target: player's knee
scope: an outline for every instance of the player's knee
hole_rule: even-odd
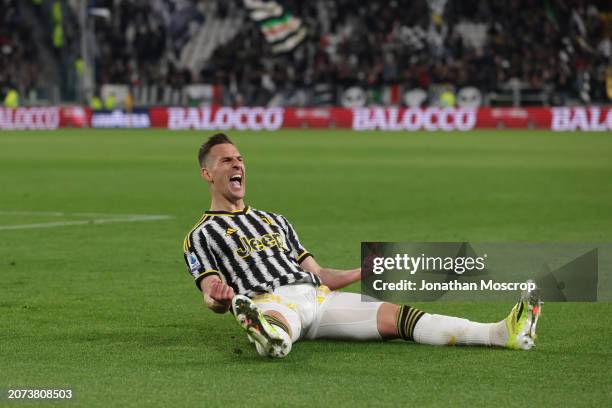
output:
[[[382,303],[378,309],[377,314],[377,329],[382,339],[393,339],[398,337],[397,317],[399,308],[399,306],[394,304],[388,303]]]

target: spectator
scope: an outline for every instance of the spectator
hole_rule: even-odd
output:
[[[36,52],[36,45],[32,37],[31,30],[24,24],[20,9],[21,5],[15,0],[0,0],[0,34],[0,90],[4,91],[0,96],[6,98],[11,88],[16,94],[18,100],[20,95],[26,95],[37,86],[39,75],[38,62]]]
[[[444,7],[432,11],[428,0],[333,0],[300,1],[296,0],[276,0],[309,27],[309,35],[298,49],[286,55],[274,55],[256,24],[248,19],[242,0],[152,0],[96,0],[96,6],[110,9],[111,20],[96,20],[95,80],[97,88],[106,83],[167,87],[175,91],[195,81],[217,86],[226,91],[223,100],[233,104],[266,104],[272,99],[297,100],[293,95],[316,95],[317,100],[334,100],[341,90],[354,86],[373,89],[388,86],[429,89],[432,85],[473,86],[485,93],[497,90],[512,82],[536,92],[547,92],[553,104],[575,101],[586,103],[604,103],[609,101],[606,85],[606,70],[612,63],[612,44],[603,14],[612,12],[612,4],[603,0],[566,2],[562,0],[550,0],[544,4],[535,0],[469,0],[446,3]],[[23,96],[36,85],[38,78],[36,47],[29,29],[23,25],[19,11],[23,4],[13,0],[0,0],[3,13],[0,17],[0,87],[6,89],[10,81]],[[198,32],[191,23],[201,23],[206,17],[221,19],[233,17],[242,12],[243,22],[236,37],[217,48],[201,71],[192,73],[179,64],[182,47]],[[66,34],[57,31],[54,35],[65,50],[71,48],[69,38],[79,37],[71,24],[65,23]],[[52,7],[54,21],[68,21],[59,16],[61,0],[53,0]],[[207,4],[208,17],[201,12],[201,4]],[[40,12],[41,6],[34,2],[29,5]],[[326,95],[321,99],[320,89],[325,89]]]

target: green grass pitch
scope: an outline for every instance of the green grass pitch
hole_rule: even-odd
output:
[[[230,316],[208,313],[182,262],[182,239],[210,202],[206,187],[199,178],[196,151],[209,132],[67,130],[54,132],[2,132],[0,140],[0,389],[19,388],[75,388],[74,406],[399,406],[605,406],[612,400],[612,304],[549,303],[544,306],[537,348],[527,353],[483,348],[438,348],[401,342],[367,343],[324,341],[297,343],[287,360],[273,361],[259,358]],[[277,212],[290,218],[306,245],[326,267],[349,268],[358,266],[360,241],[610,242],[612,234],[612,138],[610,134],[491,131],[464,133],[364,133],[302,130],[271,133],[231,133],[246,159],[248,205]],[[500,320],[508,313],[510,303],[429,303],[417,305],[426,310],[484,321]],[[116,218],[118,214],[172,216],[158,221],[98,223],[91,220]],[[24,229],[23,225],[52,223],[53,227]],[[29,406],[3,400],[0,405]]]

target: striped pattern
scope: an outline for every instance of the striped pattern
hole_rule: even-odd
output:
[[[184,252],[188,251],[188,250],[192,245],[191,239],[191,235],[209,216],[205,213],[189,232],[184,240],[183,247]]]
[[[282,5],[275,1],[271,0],[267,1],[257,0],[244,0],[245,5],[250,14],[250,18],[257,23],[267,42],[271,47],[272,52],[276,54],[280,54],[293,51],[296,48],[303,42],[307,34],[307,30],[301,19],[294,16],[284,9]]]
[[[286,218],[280,215],[247,207],[238,212],[207,211],[191,230],[184,241],[184,254],[188,269],[198,286],[200,281],[211,274],[216,274],[234,289],[236,293],[252,297],[259,293],[271,292],[277,287],[294,283],[311,283],[317,286],[322,284],[317,276],[301,268],[299,264],[311,254],[301,244],[297,234]],[[228,231],[236,231],[229,234]]]
[[[264,319],[265,318],[267,322],[280,328],[286,332],[287,334],[291,334],[290,333],[289,329],[286,324],[276,317],[271,315],[264,315]]]
[[[398,335],[403,339],[409,341],[413,341],[413,334],[416,324],[425,312],[421,311],[408,305],[404,305],[399,308],[397,318],[397,325]]]

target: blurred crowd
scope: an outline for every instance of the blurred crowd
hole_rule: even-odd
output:
[[[223,89],[226,104],[264,104],[279,93],[290,95],[297,90],[325,85],[331,92],[331,103],[338,103],[336,89],[358,86],[365,88],[398,85],[405,89],[417,88],[426,89],[434,84],[449,84],[455,87],[472,86],[484,93],[502,89],[511,81],[525,89],[546,92],[553,96],[549,103],[562,104],[569,99],[584,103],[607,103],[606,77],[612,69],[612,4],[605,0],[461,0],[276,0],[288,11],[300,19],[308,29],[307,39],[292,52],[274,56],[258,25],[249,19],[242,0],[97,0],[91,4],[110,11],[110,18],[95,18],[95,85],[113,84],[169,86],[177,90],[190,83],[207,83]],[[30,30],[22,23],[17,0],[0,0],[3,12],[0,18],[0,87],[15,86],[26,90],[36,85],[38,57]],[[240,22],[239,30],[227,43],[217,46],[203,65],[196,68],[181,63],[181,51],[207,21],[237,16]],[[74,8],[78,1],[62,0]]]
[[[362,1],[354,0],[311,2],[290,0],[282,2],[301,17],[312,30],[308,41],[294,53],[284,58],[270,58],[265,43],[254,26],[247,26],[231,44],[218,50],[207,69],[218,81],[234,88],[248,90],[254,85],[260,85],[259,77],[269,76],[269,87],[278,88],[308,86],[321,82],[345,86],[358,85],[364,87],[396,83],[408,88],[426,88],[435,83],[448,83],[458,87],[467,85],[474,86],[484,92],[501,88],[511,79],[518,80],[523,88],[552,92],[562,104],[568,96],[586,102],[608,102],[605,89],[606,69],[611,66],[612,4],[606,1],[470,0],[440,2],[421,0]],[[436,3],[445,7],[435,10]]]
[[[37,84],[38,78],[38,61],[36,49],[31,31],[24,22],[18,7],[18,0],[0,0],[0,98],[6,96],[10,91],[27,90],[34,88]]]
[[[190,35],[189,24],[193,21],[202,22],[204,17],[199,8],[203,3],[196,0],[175,1],[169,0],[137,1],[97,1],[96,6],[110,10],[111,19],[96,19],[96,83],[101,84],[108,83],[169,85],[179,87],[192,82],[191,73],[187,70],[179,68],[177,63],[182,46],[188,41]]]

